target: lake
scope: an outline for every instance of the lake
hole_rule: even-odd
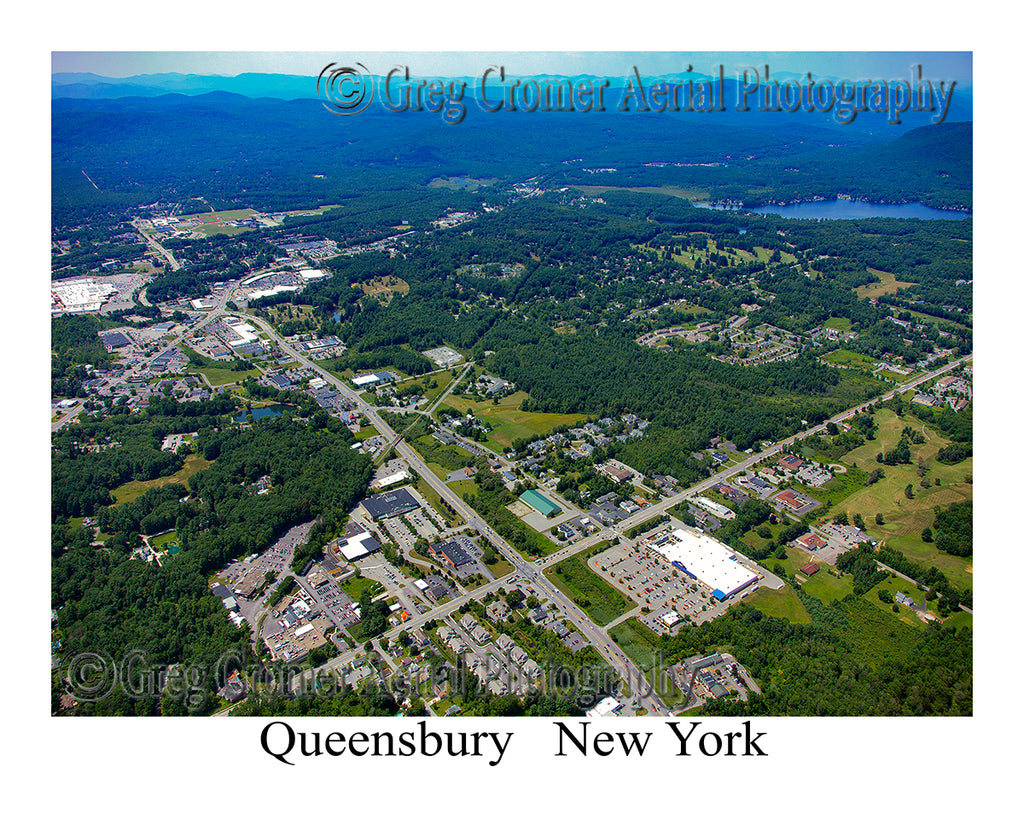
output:
[[[803,219],[859,219],[877,217],[956,220],[970,217],[971,213],[933,208],[919,203],[893,204],[877,204],[858,200],[840,199],[838,200],[806,202],[758,207],[742,208],[743,211],[762,214],[774,214],[784,218]],[[720,210],[737,210],[729,206],[694,202],[696,207]]]
[[[262,418],[280,415],[287,409],[296,409],[292,406],[283,404],[275,404],[252,409],[253,420],[259,420]],[[248,421],[247,413],[243,412],[234,419],[241,423]]]

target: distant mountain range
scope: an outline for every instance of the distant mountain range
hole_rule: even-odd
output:
[[[112,78],[90,73],[64,73],[51,74],[51,98],[74,98],[109,99],[133,96],[151,97],[171,93],[178,93],[192,96],[217,91],[225,91],[253,98],[267,97],[286,100],[316,97],[316,78],[296,75],[251,73],[229,76],[168,73],[139,75],[123,78]]]
[[[130,97],[156,97],[168,94],[195,96],[217,92],[226,92],[254,99],[265,98],[283,100],[314,99],[318,97],[316,76],[261,73],[247,73],[231,76],[168,73],[139,75],[125,78],[112,78],[90,73],[65,73],[51,74],[51,99],[116,99]],[[738,81],[727,70],[724,82],[725,111],[716,111],[711,114],[685,113],[668,114],[674,117],[712,118],[719,122],[750,126],[766,125],[777,126],[783,121],[871,133],[889,140],[906,128],[897,129],[886,123],[884,114],[862,114],[849,124],[838,123],[830,115],[800,111],[796,113],[765,113],[758,111],[753,96],[750,100],[751,110],[745,112],[735,111]],[[946,116],[946,122],[969,121],[973,119],[973,101],[970,87],[957,87]],[[630,77],[581,75],[567,79],[609,80],[605,100],[609,111],[614,110]],[[712,80],[707,74],[695,73],[651,76],[640,72],[647,89],[657,79],[673,82]],[[465,83],[465,96],[474,101],[479,93],[480,76],[445,77],[444,80]],[[932,124],[933,114],[906,112],[900,125],[916,127]],[[544,74],[515,77],[524,80],[542,81],[565,78]],[[779,82],[802,79],[795,75],[781,73],[773,76]],[[379,75],[372,75],[379,96],[385,78]],[[482,111],[473,111],[480,116],[486,116]],[[376,102],[372,107],[383,110]]]

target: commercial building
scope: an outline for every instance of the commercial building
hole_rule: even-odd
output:
[[[348,538],[338,540],[339,553],[347,560],[351,562],[367,555],[381,548],[380,544],[366,531]]]
[[[726,507],[704,496],[696,496],[691,500],[694,504],[721,519],[728,520],[735,518],[735,513]]]
[[[371,520],[376,521],[401,515],[419,508],[420,504],[407,489],[401,488],[389,492],[371,496],[362,501],[362,507]]]
[[[622,703],[612,697],[606,697],[600,701],[591,709],[586,712],[587,718],[610,716],[617,716],[623,707]]]
[[[659,545],[651,545],[652,549],[688,575],[709,587],[714,597],[722,601],[757,581],[757,575],[738,562],[734,554],[722,543],[706,535],[676,529],[669,540]]]
[[[393,474],[379,479],[375,482],[379,488],[384,488],[388,486],[396,484],[408,479],[411,477],[408,471],[401,470]]]
[[[562,509],[552,501],[536,490],[530,489],[520,495],[520,499],[531,507],[546,517],[552,517],[561,513]]]
[[[108,282],[98,282],[92,278],[82,278],[59,281],[51,283],[51,314],[56,315],[62,313],[70,313],[93,312],[98,311],[109,296],[115,292],[116,288]]]
[[[453,568],[458,568],[469,563],[473,562],[473,558],[464,550],[462,546],[457,540],[453,538],[428,547],[431,554],[447,563]]]

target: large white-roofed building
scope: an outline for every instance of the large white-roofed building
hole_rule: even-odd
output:
[[[51,282],[51,313],[55,315],[61,313],[77,313],[98,311],[109,296],[115,292],[116,288],[108,282],[98,282],[92,278],[81,278]]]
[[[735,518],[735,513],[727,507],[712,500],[704,496],[697,496],[691,499],[694,504],[715,516],[725,520],[731,520]]]
[[[741,564],[724,544],[704,534],[678,529],[673,531],[671,539],[664,543],[650,546],[653,550],[691,577],[708,586],[717,599],[723,600],[752,584],[758,579],[757,575]]]
[[[353,561],[365,556],[381,548],[379,543],[367,532],[366,531],[349,538],[343,544],[339,541],[339,552],[347,561]]]

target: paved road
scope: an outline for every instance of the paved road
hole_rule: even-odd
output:
[[[181,266],[172,253],[163,247],[158,240],[144,233],[138,225],[138,219],[132,221],[132,224],[146,243],[164,257],[173,270],[178,270]]]

